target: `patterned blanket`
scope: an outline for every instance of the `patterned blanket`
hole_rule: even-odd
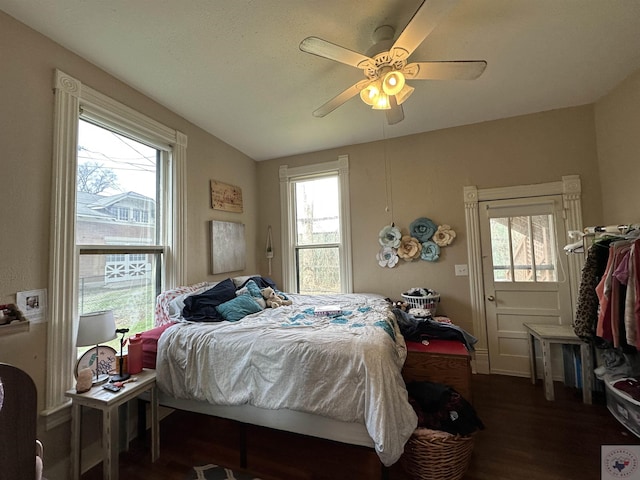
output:
[[[381,296],[351,294],[335,296],[316,296],[290,295],[294,305],[265,310],[245,317],[237,322],[201,323],[180,323],[166,330],[158,343],[157,380],[160,388],[174,397],[199,400],[222,405],[238,405],[247,404],[266,409],[289,409],[330,417],[341,421],[364,423],[382,463],[392,465],[402,454],[404,445],[417,425],[417,418],[408,398],[401,371],[406,355],[406,347],[388,303]],[[314,308],[337,304],[341,311],[330,315],[317,315]]]

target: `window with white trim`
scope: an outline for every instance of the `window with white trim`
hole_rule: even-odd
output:
[[[283,286],[287,291],[307,294],[330,293],[347,293],[352,291],[351,254],[348,179],[348,156],[341,156],[337,161],[321,164],[290,168],[286,165],[280,167],[280,173],[283,245]]]
[[[147,324],[152,321],[155,296],[159,290],[183,284],[186,277],[186,253],[185,249],[186,221],[186,136],[180,132],[165,126],[94,90],[57,69],[53,80],[55,93],[52,204],[49,294],[49,316],[45,410],[48,429],[57,426],[68,419],[67,400],[63,393],[73,385],[76,359],[75,339],[78,315],[99,309],[113,309],[117,318],[118,305],[105,299],[98,305],[87,306],[87,297],[81,291],[83,271],[101,272],[101,278],[95,281],[104,286],[104,290],[122,287],[121,281],[140,282],[142,276],[148,284],[142,294]],[[90,202],[81,203],[79,185],[86,179],[80,166],[87,161],[89,150],[96,156],[90,166],[103,168],[113,160],[118,160],[108,168],[113,169],[128,163],[131,168],[147,168],[153,163],[153,179],[146,183],[152,187],[147,191],[104,189]],[[129,142],[128,150],[137,150],[133,159],[116,153],[106,154],[104,141],[86,142],[86,128],[95,129],[111,138],[115,143]],[[119,227],[102,233],[92,241],[81,225],[83,215],[95,224],[111,222]],[[121,268],[107,269],[108,261],[121,261]],[[124,274],[128,280],[118,280]]]

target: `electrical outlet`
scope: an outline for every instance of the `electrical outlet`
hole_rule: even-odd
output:
[[[460,265],[455,265],[455,275],[458,276],[468,276],[468,267],[465,263]]]

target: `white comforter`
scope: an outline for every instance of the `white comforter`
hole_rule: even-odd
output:
[[[406,346],[386,301],[378,295],[349,294],[336,296],[319,296],[290,295],[294,303],[290,306],[266,310],[246,317],[239,322],[199,323],[181,323],[165,331],[158,343],[157,381],[160,388],[174,397],[206,401],[213,404],[232,405],[250,404],[264,409],[289,409],[331,417],[340,421],[364,423],[382,463],[392,465],[402,454],[405,443],[417,425],[417,418],[407,399],[407,392],[400,372],[406,356]],[[320,317],[313,314],[313,306],[339,305],[344,313],[338,317]]]

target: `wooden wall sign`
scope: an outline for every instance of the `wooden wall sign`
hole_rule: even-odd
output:
[[[239,187],[213,180],[210,181],[211,197],[211,205],[213,209],[238,213],[243,213],[242,189]]]

